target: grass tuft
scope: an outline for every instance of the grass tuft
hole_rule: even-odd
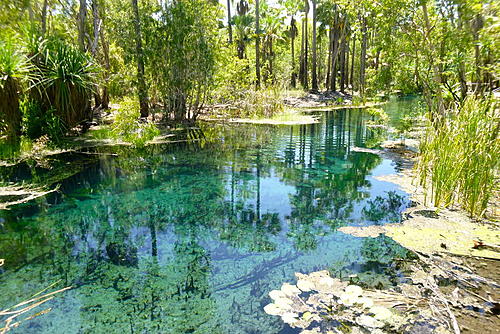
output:
[[[483,216],[491,197],[498,189],[498,172],[500,152],[500,141],[498,137],[500,129],[500,112],[497,102],[479,100],[474,97],[468,97],[461,106],[452,111],[448,117],[439,122],[429,126],[421,143],[421,154],[418,166],[420,177],[420,182],[430,195],[435,207],[446,207],[456,203],[460,204],[470,215],[478,217]]]

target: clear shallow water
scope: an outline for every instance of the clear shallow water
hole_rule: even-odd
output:
[[[357,110],[322,113],[321,123],[307,126],[206,126],[188,136],[203,139],[174,145],[157,145],[143,149],[117,148],[100,149],[102,154],[71,153],[49,158],[41,167],[30,163],[0,170],[2,180],[40,179],[45,181],[62,178],[59,193],[9,211],[0,211],[0,258],[7,259],[0,276],[0,310],[23,300],[55,282],[58,288],[74,286],[45,305],[52,311],[24,323],[13,333],[291,333],[278,318],[266,315],[262,309],[269,301],[268,292],[294,280],[294,273],[327,269],[341,278],[356,273],[366,282],[383,286],[394,279],[390,265],[395,257],[405,256],[405,250],[387,238],[357,238],[335,231],[339,226],[380,224],[399,220],[399,214],[407,203],[407,196],[393,184],[375,180],[374,176],[394,173],[396,165],[373,154],[352,151],[353,146],[374,147],[384,137],[380,129],[369,129],[364,124],[370,117]]]

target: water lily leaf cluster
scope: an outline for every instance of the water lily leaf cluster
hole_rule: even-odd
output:
[[[273,290],[269,294],[273,302],[264,307],[265,312],[271,315],[280,316],[283,321],[292,327],[303,329],[302,333],[333,333],[347,328],[360,332],[377,332],[382,333],[399,329],[408,322],[409,316],[392,307],[388,307],[387,299],[381,298],[377,292],[365,291],[359,286],[350,284],[339,279],[331,277],[327,270],[306,274],[296,273],[297,281],[296,286],[285,282],[279,290]],[[397,300],[396,304],[407,302],[397,296],[391,300]]]

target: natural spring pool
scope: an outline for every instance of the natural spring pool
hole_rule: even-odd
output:
[[[5,265],[0,268],[0,310],[11,306],[54,284],[51,289],[73,286],[30,314],[51,308],[49,312],[22,323],[14,333],[296,333],[275,317],[265,314],[263,308],[270,300],[268,292],[294,280],[294,273],[329,269],[335,276],[346,277],[355,274],[367,284],[386,285],[395,280],[398,272],[391,266],[395,258],[404,257],[407,251],[387,237],[359,238],[336,231],[339,226],[382,224],[400,220],[400,213],[408,204],[408,195],[393,184],[376,180],[374,176],[394,173],[397,167],[393,162],[371,153],[357,152],[352,147],[374,147],[384,139],[384,130],[365,126],[371,117],[359,109],[322,112],[319,124],[294,126],[208,125],[188,135],[195,140],[173,144],[159,144],[140,149],[109,147],[48,157],[43,164],[30,162],[0,170],[1,180],[58,179],[59,191],[34,202],[0,212],[0,258],[6,258]]]

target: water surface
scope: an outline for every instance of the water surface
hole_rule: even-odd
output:
[[[394,173],[396,165],[374,154],[353,151],[353,147],[376,147],[384,137],[383,130],[365,126],[370,117],[357,109],[322,113],[320,124],[301,126],[206,125],[188,135],[196,140],[181,143],[150,146],[142,149],[122,148],[107,148],[85,153],[70,153],[48,158],[43,164],[30,162],[0,171],[2,181],[43,180],[58,180],[59,193],[0,213],[0,258],[7,259],[0,275],[0,309],[10,306],[57,282],[55,288],[74,286],[44,306],[52,311],[25,322],[13,333],[294,333],[292,329],[284,327],[279,318],[266,315],[262,309],[269,301],[268,292],[294,280],[294,273],[328,269],[336,276],[345,278],[356,273],[368,284],[386,286],[395,278],[388,274],[395,257],[404,256],[405,250],[387,238],[358,238],[336,231],[340,226],[351,225],[361,226],[399,221],[401,212],[407,203],[407,196],[393,184],[375,180],[374,176]]]

